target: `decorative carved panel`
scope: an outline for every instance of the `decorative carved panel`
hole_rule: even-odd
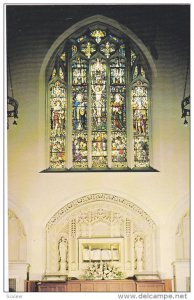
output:
[[[152,234],[155,230],[155,224],[151,218],[140,208],[127,200],[112,195],[104,194],[92,194],[73,201],[67,204],[54,215],[47,224],[46,228],[47,232],[47,266],[46,273],[56,274],[61,272],[70,276],[78,277],[84,273],[85,263],[80,261],[83,255],[80,251],[80,239],[86,239],[90,241],[91,249],[94,252],[95,245],[100,245],[100,251],[104,253],[108,246],[107,241],[111,239],[111,243],[117,245],[116,241],[122,237],[122,251],[119,252],[122,257],[116,262],[123,272],[128,276],[134,275],[134,272],[152,271],[153,263],[152,264],[153,257],[148,257],[151,253],[147,247],[151,243],[151,248],[155,247],[155,243],[152,238]],[[68,246],[66,264],[65,268],[60,268],[59,245],[58,247],[59,240],[62,236],[67,240]],[[139,238],[143,245],[140,254],[140,247],[137,248]],[[103,243],[98,243],[97,240],[103,240]],[[90,248],[86,249],[82,247],[85,251]]]

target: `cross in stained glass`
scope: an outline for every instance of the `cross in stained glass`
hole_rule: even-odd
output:
[[[109,43],[108,41],[106,44],[101,46],[101,50],[105,55],[108,59],[109,58],[111,53],[115,51],[115,46],[114,45]]]
[[[87,58],[90,58],[92,54],[92,53],[96,51],[95,46],[89,42],[87,43],[82,45],[82,47],[81,51],[85,53],[83,54],[85,54]]]
[[[95,38],[96,42],[99,43],[101,42],[102,38],[103,38],[107,35],[106,34],[104,31],[100,30],[96,30],[90,33],[91,37]]]

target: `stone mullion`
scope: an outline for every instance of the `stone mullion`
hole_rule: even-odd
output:
[[[149,153],[149,166],[154,164],[152,160],[153,156],[152,141],[152,134],[151,136],[152,131],[152,127],[151,112],[152,109],[151,104],[152,104],[151,101],[151,90],[149,86],[148,84],[147,88],[147,92],[148,108],[147,115],[148,121],[147,119],[148,125],[148,135],[145,136],[148,136],[148,145],[149,151],[148,149]]]
[[[88,87],[87,85],[88,91],[88,100],[87,115],[88,137],[87,150],[88,148],[88,167],[91,168],[92,166],[92,105],[91,88],[91,62],[89,63],[88,74]]]
[[[106,110],[107,116],[107,157],[108,167],[111,168],[112,164],[112,157],[111,152],[112,147],[111,142],[111,108],[110,91],[110,63],[108,64],[107,62],[106,66],[107,72],[107,81],[106,79],[107,85],[106,89],[107,91],[107,100],[106,104],[107,106]]]
[[[132,88],[131,84],[132,80],[131,67],[131,55],[130,48],[128,47],[126,47],[126,92],[126,121],[127,131],[126,129],[127,135],[127,166],[130,168],[133,163],[133,156],[134,158],[133,152],[134,154],[133,145],[133,115],[131,103],[132,96],[131,94]]]
[[[68,44],[67,59],[67,70],[68,74],[67,89],[67,116],[66,135],[67,133],[66,140],[66,150],[67,148],[66,157],[66,168],[69,169],[72,167],[72,73],[70,55],[70,47]]]

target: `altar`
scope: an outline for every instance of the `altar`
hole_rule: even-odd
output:
[[[140,281],[132,279],[125,279],[121,280],[69,280],[65,282],[63,281],[26,281],[26,292],[172,292],[171,285],[171,281],[167,280],[142,280]]]
[[[132,277],[136,274],[141,273],[152,274],[157,273],[156,227],[153,221],[142,211],[138,207],[130,206],[128,202],[123,199],[104,194],[96,194],[76,200],[70,207],[65,207],[60,211],[47,223],[46,230],[46,269],[42,279],[48,279],[56,280],[61,276],[65,276],[70,278],[74,277],[81,280],[87,269],[91,264],[100,263],[106,263],[117,268],[124,274],[124,278]]]

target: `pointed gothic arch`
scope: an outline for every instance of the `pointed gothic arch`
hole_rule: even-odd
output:
[[[40,114],[46,118],[40,122],[41,130],[45,127],[45,160],[44,165],[48,167],[45,171],[104,171],[122,171],[139,170],[154,171],[151,167],[152,161],[151,138],[151,96],[150,92],[152,80],[156,75],[156,67],[148,50],[132,31],[113,20],[103,16],[97,15],[79,22],[72,26],[57,38],[47,53],[43,62],[40,73]],[[94,37],[91,44],[92,32],[89,33],[87,43],[82,43],[84,38],[81,33],[87,32],[88,27],[95,32],[95,28],[102,28],[97,32],[105,32],[104,44],[100,41],[104,38]],[[96,71],[91,71],[98,66],[104,66],[100,76],[104,83],[100,86],[96,76]],[[81,72],[87,77],[74,77],[75,72]],[[77,42],[80,37],[80,50],[79,58],[77,52]],[[120,35],[124,35],[131,46],[126,45]],[[77,107],[81,109],[78,117]],[[46,94],[46,102],[42,101]],[[50,87],[46,87],[49,80]],[[117,103],[118,97],[120,105]],[[80,115],[82,110],[84,114]],[[108,115],[111,110],[111,116]],[[109,34],[104,31],[108,30]],[[100,91],[96,90],[100,87]]]

